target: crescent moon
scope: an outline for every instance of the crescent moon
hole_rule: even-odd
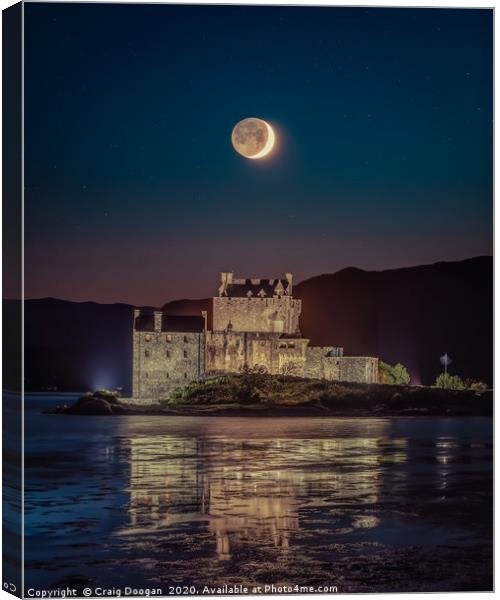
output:
[[[268,123],[264,121],[267,128],[268,134],[268,138],[266,143],[264,147],[256,154],[248,157],[248,158],[253,159],[259,159],[264,157],[270,153],[274,146],[275,142],[275,134],[273,129]]]

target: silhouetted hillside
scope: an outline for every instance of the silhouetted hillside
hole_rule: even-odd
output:
[[[133,307],[125,304],[104,305],[91,302],[77,303],[49,298],[25,301],[25,384],[27,390],[44,390],[51,389],[80,391],[98,387],[130,386],[130,365],[132,354],[132,335]],[[3,300],[4,320],[8,320],[10,315],[20,302],[12,300]],[[12,389],[15,383],[6,379],[3,385]]]
[[[454,361],[449,370],[462,376],[492,382],[493,310],[493,262],[491,257],[480,257],[464,261],[377,272],[348,268],[336,273],[314,277],[295,286],[293,295],[303,300],[302,333],[316,345],[342,345],[348,354],[374,355],[392,363],[400,361],[409,367],[415,382],[432,383],[440,369],[439,356],[447,351]],[[59,390],[79,390],[123,386],[128,393],[131,386],[131,368],[133,307],[125,304],[102,305],[90,302],[76,303],[53,299],[27,300],[25,306],[26,355],[25,370],[27,390],[40,390],[55,387]],[[171,315],[199,314],[209,308],[209,300],[179,300],[164,305]],[[5,300],[4,305],[4,321],[8,323],[18,309],[19,301]],[[10,379],[8,370],[4,374],[4,386],[14,388],[16,383]]]
[[[184,299],[182,300],[177,300],[169,302],[163,306],[163,310],[169,314],[175,316],[179,316],[200,315],[203,311],[207,311],[207,320],[208,328],[211,328],[212,324],[212,315],[210,299],[200,299],[194,300]]]
[[[347,354],[379,356],[389,363],[400,362],[408,366],[415,382],[432,383],[441,369],[439,358],[445,351],[453,358],[450,370],[464,377],[478,378],[492,384],[493,329],[493,257],[479,257],[467,260],[377,272],[348,268],[336,273],[314,277],[295,286],[293,295],[303,300],[301,326],[303,335],[319,345],[331,343],[343,346]]]

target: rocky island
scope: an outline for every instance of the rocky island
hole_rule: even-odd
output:
[[[323,417],[424,416],[491,416],[493,411],[492,394],[491,390],[450,390],[433,387],[373,384],[341,382],[253,372],[254,373],[226,374],[193,382],[186,386],[173,391],[158,403],[139,405],[128,402],[117,393],[104,390],[84,395],[73,404],[56,407],[45,412],[52,414],[90,415],[249,416],[276,417],[311,416]]]

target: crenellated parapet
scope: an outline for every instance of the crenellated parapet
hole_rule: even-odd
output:
[[[219,287],[219,297],[274,298],[280,298],[283,296],[292,296],[293,288],[293,275],[290,273],[286,273],[284,278],[269,279],[257,278],[235,278],[233,272],[221,272],[221,283]]]
[[[286,273],[285,278],[268,279],[256,278],[235,278],[233,273],[224,271],[221,275],[221,283],[218,297],[213,298],[213,331],[225,331],[229,325],[234,331],[245,332],[260,332],[294,334],[299,330],[299,321],[301,310],[301,301],[293,298],[293,277],[292,273]]]

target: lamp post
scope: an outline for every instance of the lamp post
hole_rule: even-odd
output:
[[[451,364],[452,360],[448,354],[446,352],[444,355],[440,357],[440,363],[444,365],[445,373],[446,375],[447,373],[447,366]]]

